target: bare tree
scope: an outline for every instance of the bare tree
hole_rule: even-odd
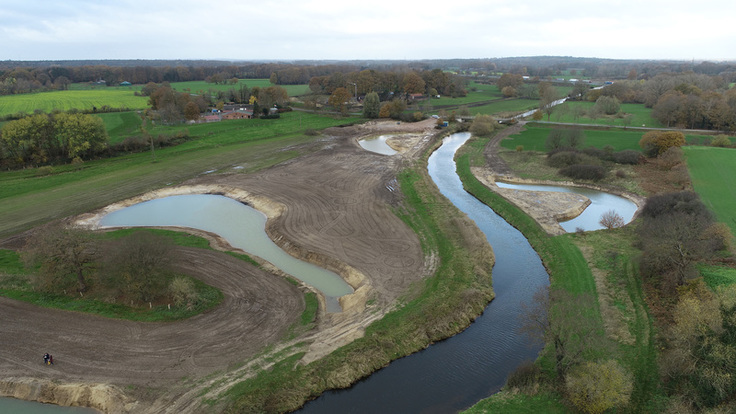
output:
[[[607,229],[611,229],[623,227],[625,223],[622,217],[614,210],[609,210],[602,214],[600,219],[599,224]]]
[[[67,227],[60,223],[56,223],[40,229],[28,240],[22,252],[22,256],[28,265],[39,265],[39,272],[36,279],[38,288],[47,291],[56,291],[65,289],[76,282],[78,292],[84,292],[89,288],[85,276],[93,265],[96,257],[97,249],[89,231],[73,227]]]

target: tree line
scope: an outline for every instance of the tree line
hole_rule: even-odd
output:
[[[97,155],[107,147],[109,139],[105,126],[101,118],[91,115],[79,113],[53,113],[51,114],[37,114],[6,123],[0,132],[0,167],[11,169],[60,162],[81,161]]]

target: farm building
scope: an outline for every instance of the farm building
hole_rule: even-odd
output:
[[[221,115],[221,119],[223,120],[242,119],[250,119],[254,116],[252,111],[243,110],[241,111],[237,111],[225,112]]]

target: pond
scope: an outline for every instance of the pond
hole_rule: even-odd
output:
[[[382,136],[373,137],[359,140],[358,142],[361,147],[366,150],[376,153],[384,155],[393,155],[397,153],[397,151],[393,149],[388,145],[386,141],[394,135],[380,135]]]
[[[574,232],[579,228],[585,231],[599,230],[605,228],[599,222],[602,215],[611,209],[624,219],[624,223],[628,224],[633,218],[638,208],[637,204],[624,197],[596,190],[579,187],[573,187],[546,185],[516,184],[497,182],[498,187],[521,190],[561,192],[581,194],[590,199],[591,203],[581,214],[573,219],[559,223],[566,232]]]
[[[98,411],[89,408],[75,407],[66,407],[50,404],[45,404],[37,402],[27,401],[10,398],[0,397],[0,413],[27,414],[91,414],[98,413]]]
[[[338,274],[300,260],[290,255],[273,242],[265,232],[266,216],[258,210],[225,196],[206,194],[193,194],[166,197],[140,203],[108,214],[102,218],[100,225],[104,227],[173,226],[194,228],[217,234],[227,240],[232,246],[264,259],[288,274],[321,291],[325,296],[329,313],[341,311],[337,298],[354,291]]]

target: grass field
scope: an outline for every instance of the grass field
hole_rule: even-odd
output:
[[[639,142],[646,130],[621,128],[587,128],[583,127],[586,139],[582,147],[591,147],[602,148],[608,145],[612,146],[615,151],[619,151],[629,149],[641,151]],[[547,125],[543,123],[529,123],[520,134],[511,135],[508,139],[501,141],[501,147],[508,149],[515,149],[518,145],[522,145],[525,151],[531,151],[546,152],[546,140],[549,134],[555,127],[551,125]],[[689,143],[698,143],[707,137],[700,135],[686,135],[686,141]]]
[[[110,143],[113,144],[123,141],[126,137],[140,133],[141,119],[139,115],[134,111],[129,111],[125,112],[117,112],[98,114],[98,115],[103,121],[110,138]]]
[[[55,166],[51,175],[39,176],[35,168],[0,173],[0,233],[0,237],[13,234],[49,220],[90,211],[116,201],[155,189],[178,183],[206,171],[229,169],[236,165],[246,166],[241,171],[247,172],[287,160],[299,154],[299,150],[285,148],[311,142],[319,138],[303,135],[306,129],[318,129],[353,122],[357,118],[336,118],[294,112],[285,114],[279,120],[237,120],[219,123],[169,127],[165,131],[188,130],[192,139],[181,145],[157,150],[155,162],[150,153],[138,153],[110,159],[88,161],[79,168],[71,165]]]
[[[467,96],[463,97],[454,98],[447,96],[441,96],[441,98],[432,98],[431,102],[433,106],[453,106],[470,104],[472,103],[497,99],[503,98],[503,96],[496,85],[483,84],[475,82],[470,82],[467,88],[468,92]]]
[[[494,115],[524,112],[539,107],[539,102],[535,100],[521,99],[505,99],[503,100],[499,100],[485,105],[469,108],[472,115],[482,114],[483,115]]]
[[[732,235],[736,235],[736,187],[733,183],[733,179],[736,175],[736,149],[693,146],[684,147],[688,166],[695,191],[700,195],[703,201],[716,215],[718,221],[725,223],[730,227]]]
[[[86,110],[91,110],[95,107],[100,108],[104,105],[116,108],[143,109],[147,107],[148,98],[135,96],[132,91],[125,89],[96,89],[92,90],[75,90],[44,92],[31,94],[24,94],[0,96],[0,117],[22,112],[30,114],[37,110],[48,112],[55,110],[66,111],[71,109]]]
[[[592,146],[598,148],[602,148],[610,144],[616,152],[626,149],[641,150],[638,144],[643,135],[642,131],[618,129],[585,129],[584,131],[586,138],[583,146],[586,147]],[[546,141],[549,134],[553,128],[549,126],[544,126],[541,124],[527,124],[525,128],[520,134],[512,135],[508,139],[501,141],[501,146],[508,149],[515,149],[518,145],[522,145],[525,151],[533,151],[546,152]]]
[[[595,102],[583,102],[571,101],[563,104],[556,108],[551,117],[551,121],[567,123],[625,126],[642,126],[658,128],[663,126],[659,122],[651,117],[651,109],[647,108],[642,104],[621,104],[621,111],[625,114],[631,114],[632,116],[628,125],[624,118],[604,116],[597,118],[592,118],[585,116],[576,119],[572,114],[573,108],[578,107],[587,111],[594,106]]]

